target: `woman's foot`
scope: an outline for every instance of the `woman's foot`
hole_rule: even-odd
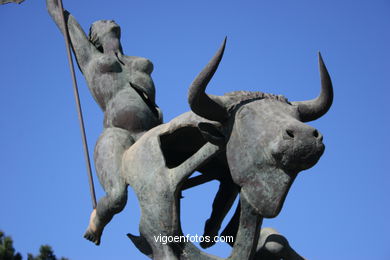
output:
[[[100,242],[100,241],[103,229],[98,223],[99,222],[96,215],[96,209],[94,209],[91,214],[90,219],[89,225],[83,237],[99,246]]]

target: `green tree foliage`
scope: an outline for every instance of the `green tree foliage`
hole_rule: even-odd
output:
[[[20,253],[16,253],[15,255],[15,250],[13,247],[13,241],[11,237],[7,236],[6,237],[2,231],[0,231],[0,260],[22,260],[22,257]]]
[[[0,260],[22,260],[22,257],[20,253],[15,253],[15,250],[13,246],[13,241],[11,237],[7,236],[6,237],[2,231],[0,231]],[[35,256],[31,254],[28,254],[28,256],[27,260],[69,260],[69,259],[62,257],[57,259],[50,245],[42,245],[39,251],[39,255]]]
[[[32,254],[28,254],[28,260],[69,260],[66,258],[60,257],[62,258],[58,259],[57,259],[50,245],[43,245],[40,247],[40,251],[39,255],[34,257]]]

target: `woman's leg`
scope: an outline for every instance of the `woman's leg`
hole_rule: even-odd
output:
[[[127,186],[122,177],[120,172],[121,168],[122,158],[124,151],[130,147],[135,142],[129,131],[119,128],[106,128],[99,138],[95,147],[94,157],[96,172],[99,180],[106,193],[106,195],[99,200],[96,208],[91,214],[89,225],[84,237],[98,245],[100,244],[100,239],[104,228],[114,216],[116,214],[122,211],[127,201]]]

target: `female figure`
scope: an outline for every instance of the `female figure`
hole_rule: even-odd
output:
[[[96,208],[92,211],[89,224],[84,237],[98,245],[104,228],[116,213],[120,212],[125,206],[127,199],[127,186],[121,177],[120,170],[123,152],[131,146],[143,133],[157,125],[162,123],[162,113],[155,104],[155,88],[151,76],[153,69],[152,63],[144,58],[124,55],[122,49],[120,41],[120,28],[113,20],[100,20],[92,24],[88,38],[73,16],[66,11],[64,11],[66,21],[72,46],[78,65],[86,80],[92,96],[104,112],[104,129],[96,144],[94,152],[94,159],[96,171],[98,178],[106,193],[104,197],[99,200]],[[51,16],[61,31],[65,33],[61,19],[61,11],[56,0],[46,0],[47,8]]]

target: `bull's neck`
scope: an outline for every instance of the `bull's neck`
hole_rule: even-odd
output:
[[[232,260],[248,260],[252,259],[256,251],[258,241],[263,217],[255,213],[253,207],[251,207],[247,201],[244,196],[240,196],[240,200],[241,208],[239,225],[238,230],[234,244],[233,250],[231,256],[227,259]]]

